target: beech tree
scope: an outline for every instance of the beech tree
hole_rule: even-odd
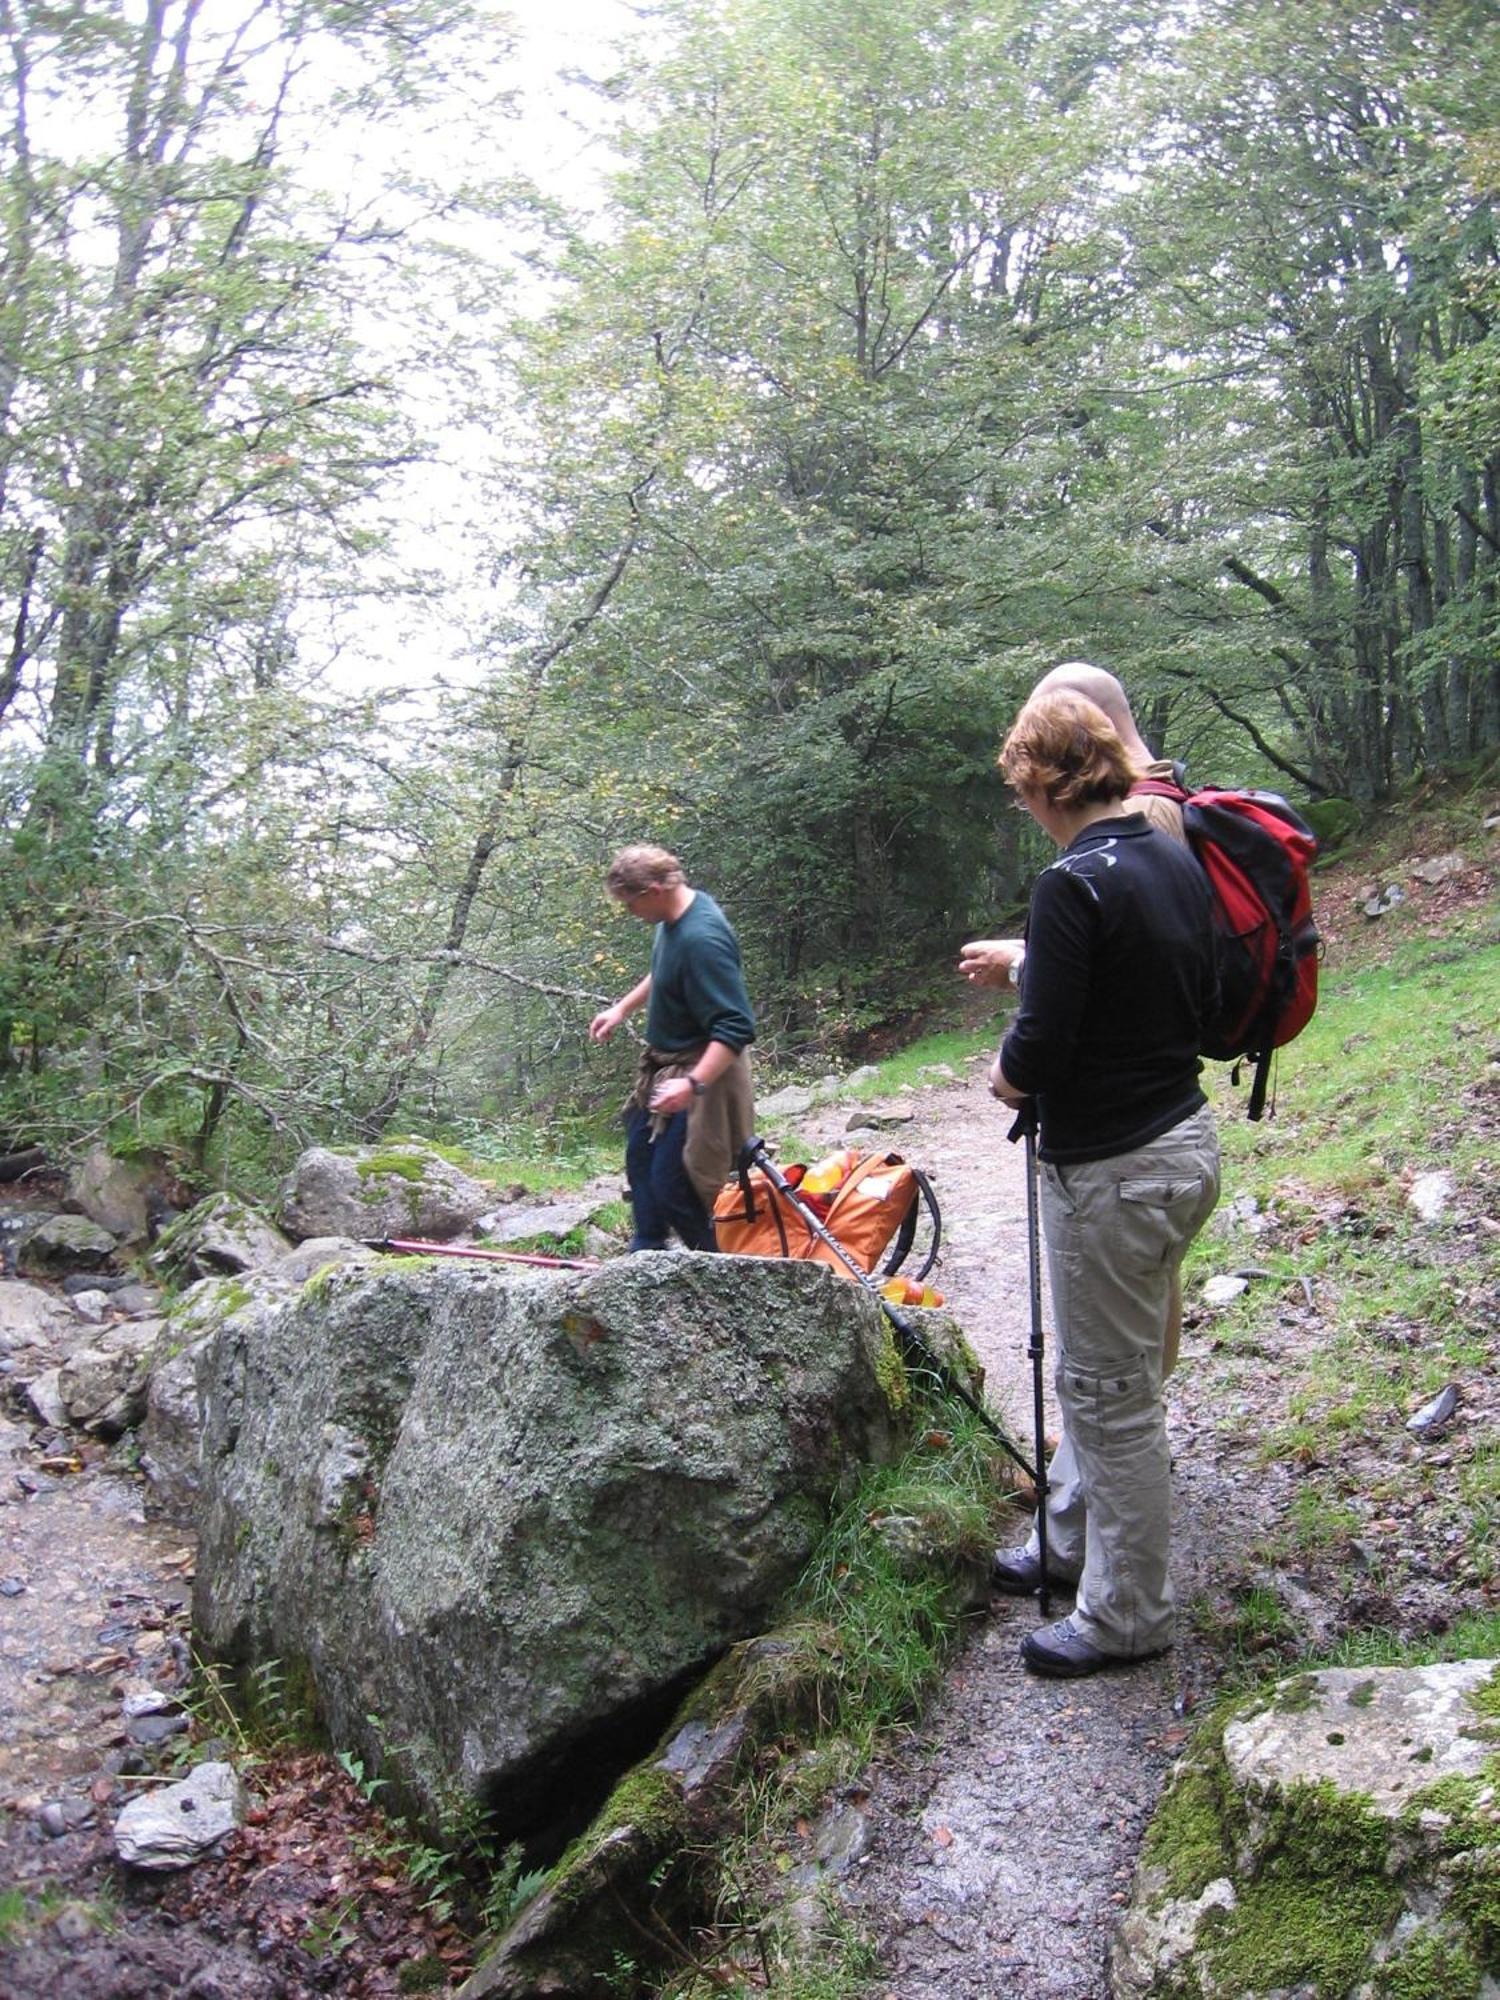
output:
[[[701,878],[728,884],[776,1014],[792,1026],[857,1027],[990,903],[996,875],[1017,887],[991,765],[1001,723],[1038,667],[1071,587],[1086,589],[1057,533],[1078,448],[1072,400],[1097,272],[1083,181],[1106,147],[1103,94],[1139,9],[1099,27],[1085,8],[960,6],[893,0],[854,9],[780,3],[670,9],[679,39],[632,81],[608,235],[582,243],[563,273],[564,299],[532,340],[524,382],[541,434],[530,565],[539,595],[573,593],[629,535],[631,556],[608,609],[548,675],[548,699],[566,709],[567,732],[549,753],[592,800],[609,839],[651,828],[686,844]]]
[[[211,9],[198,0],[95,0],[67,9],[0,0],[4,254],[0,267],[0,671],[0,878],[9,927],[0,960],[0,1070],[12,1078],[17,1117],[67,1122],[177,1095],[206,1146],[228,1094],[305,1130],[389,1034],[405,1033],[403,985],[386,954],[370,951],[354,1027],[349,947],[397,855],[376,796],[386,744],[374,692],[318,680],[339,648],[335,615],[393,587],[377,508],[421,446],[399,391],[413,344],[392,329],[426,277],[417,222],[432,206],[413,176],[340,175],[340,161],[387,116],[414,121],[473,16],[463,0],[255,0]]]
[[[1496,239],[1492,176],[1482,166],[1500,72],[1500,31],[1490,9],[1460,0],[1347,8],[1328,0],[1282,10],[1223,0],[1199,9],[1154,89],[1159,107],[1141,195],[1128,205],[1147,339],[1135,352],[1133,377],[1161,415],[1143,465],[1159,503],[1149,523],[1167,664],[1205,693],[1295,785],[1372,800],[1419,770],[1451,770],[1500,742],[1494,615],[1500,539],[1494,434],[1469,420],[1455,385],[1477,386],[1492,354]]]

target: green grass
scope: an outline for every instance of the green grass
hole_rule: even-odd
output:
[[[606,1173],[621,1171],[623,1156],[622,1126],[617,1112],[601,1112],[575,1118],[552,1116],[544,1122],[513,1118],[496,1125],[466,1126],[460,1136],[461,1150],[470,1163],[469,1172],[500,1184],[519,1184],[535,1194],[578,1190]]]
[[[12,1885],[0,1890],[0,1949],[22,1945],[66,1913],[100,1934],[107,1934],[119,1927],[119,1902],[112,1884],[106,1884],[91,1900],[81,1900],[71,1895],[59,1881],[44,1879],[26,1887]]]
[[[1275,1364],[1285,1385],[1282,1416],[1262,1437],[1261,1459],[1313,1464],[1335,1457],[1344,1438],[1399,1435],[1406,1418],[1447,1383],[1487,1363],[1494,1298],[1483,1281],[1486,1240],[1452,1226],[1451,1214],[1484,1206],[1495,1181],[1496,1113],[1485,1083],[1500,1007],[1500,946],[1493,921],[1474,920],[1464,934],[1403,939],[1388,962],[1324,978],[1318,1013],[1303,1036],[1281,1054],[1276,1118],[1253,1126],[1218,1069],[1226,1202],[1250,1193],[1272,1226],[1253,1241],[1209,1229],[1194,1246],[1185,1274],[1188,1293],[1210,1273],[1242,1260],[1266,1274],[1212,1322],[1221,1353]],[[1441,1168],[1452,1175],[1457,1196],[1448,1220],[1422,1222],[1408,1199],[1414,1176]],[[1493,1474],[1469,1476],[1486,1541],[1492,1541],[1497,1506]],[[1337,1473],[1321,1474],[1329,1516]],[[1282,1320],[1303,1334],[1287,1339]]]
[[[729,1954],[717,1954],[661,1989],[661,2000],[766,2000],[853,2000],[870,1991],[869,1983],[879,1972],[878,1952],[850,1921],[831,1908],[823,1911],[816,1945],[778,1925],[764,1927]]]
[[[1354,1631],[1344,1636],[1330,1652],[1306,1666],[1412,1666],[1452,1660],[1500,1658],[1500,1610],[1467,1613],[1443,1634],[1404,1640],[1381,1630]]]
[[[794,1647],[784,1666],[802,1691],[813,1688],[819,1736],[835,1735],[864,1756],[883,1732],[911,1718],[940,1673],[955,1637],[953,1573],[957,1564],[982,1559],[995,1544],[1006,1483],[999,1446],[968,1412],[955,1424],[945,1410],[941,1424],[894,1467],[873,1469],[830,1526],[790,1603]],[[914,1562],[906,1551],[915,1544],[928,1558]]]
[[[857,1491],[831,1522],[786,1608],[779,1635],[790,1642],[763,1666],[757,1692],[786,1696],[788,1727],[802,1726],[808,1746],[835,1740],[857,1765],[884,1732],[910,1720],[939,1676],[957,1636],[955,1577],[963,1563],[981,1559],[994,1545],[1009,1486],[1002,1450],[977,1420],[956,1406],[941,1405],[915,1446],[895,1466],[870,1468]]]
[[[996,1024],[979,1028],[954,1029],[931,1034],[877,1064],[878,1074],[854,1084],[847,1093],[850,1099],[861,1102],[886,1097],[914,1087],[921,1087],[934,1081],[931,1071],[947,1066],[962,1078],[972,1060],[984,1053],[993,1054],[1000,1038],[998,1011]]]
[[[1404,940],[1390,963],[1323,977],[1318,1012],[1303,1034],[1279,1054],[1276,1076],[1276,1118],[1254,1126],[1243,1118],[1242,1099],[1225,1083],[1221,1100],[1225,1156],[1236,1187],[1266,1201],[1285,1174],[1294,1174],[1304,1200],[1329,1190],[1349,1196],[1385,1189],[1393,1174],[1414,1163],[1446,1167],[1460,1177],[1492,1153],[1492,1141],[1470,1129],[1463,1107],[1493,1046],[1495,1023],[1500,1019],[1500,945],[1493,920],[1473,926],[1473,936]]]

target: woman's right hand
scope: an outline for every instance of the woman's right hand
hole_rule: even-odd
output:
[[[1024,957],[1024,942],[1019,939],[971,940],[962,946],[958,962],[958,972],[973,984],[984,987],[1003,987],[1011,983],[1011,968]]]

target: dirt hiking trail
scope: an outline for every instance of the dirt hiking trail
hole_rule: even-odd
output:
[[[1124,1902],[1140,1840],[1167,1771],[1189,1733],[1186,1718],[1214,1681],[1214,1662],[1183,1632],[1173,1653],[1120,1672],[1071,1683],[1039,1680],[1022,1669],[1018,1642],[1042,1620],[1036,1601],[994,1597],[990,1615],[976,1624],[932,1708],[913,1732],[866,1776],[864,1851],[845,1877],[845,1902],[879,1941],[887,2000],[1103,2000],[1108,1939]],[[942,1211],[943,1245],[933,1277],[986,1368],[986,1399],[1030,1457],[1033,1419],[1024,1147],[1006,1140],[1012,1118],[985,1090],[986,1056],[962,1075],[904,1098],[914,1118],[890,1133],[890,1144],[932,1177]],[[1253,1531],[1207,1429],[1202,1439],[1193,1400],[1194,1334],[1189,1326],[1170,1396],[1176,1509],[1173,1571],[1179,1606],[1207,1587],[1214,1562]],[[1043,1282],[1047,1433],[1056,1433],[1051,1321]],[[838,1122],[802,1121],[807,1135],[830,1145],[848,1143]],[[1072,1606],[1065,1589],[1054,1593],[1053,1618]]]

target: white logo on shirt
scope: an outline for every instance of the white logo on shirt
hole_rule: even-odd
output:
[[[1082,855],[1061,855],[1049,866],[1076,874],[1080,863],[1098,857],[1107,866],[1117,866],[1117,858],[1111,851],[1117,844],[1117,837],[1110,836],[1101,845],[1087,849]]]

